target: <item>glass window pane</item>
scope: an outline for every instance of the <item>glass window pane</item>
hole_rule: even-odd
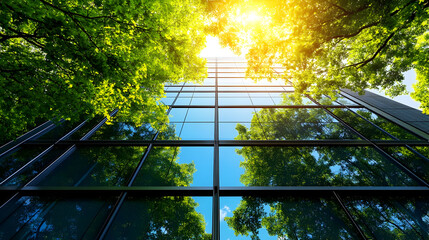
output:
[[[382,155],[374,149],[370,147],[276,147],[251,146],[239,148],[227,147],[221,147],[219,155],[220,167],[220,182],[221,186],[397,186],[418,185],[418,184]],[[228,168],[228,171],[221,171]],[[235,169],[231,173],[231,169]]]
[[[82,121],[79,121],[75,123],[73,123],[69,121],[64,121],[60,123],[55,124],[57,125],[56,126],[41,135],[39,135],[34,138],[31,139],[33,140],[49,140],[54,141],[58,140],[79,125]]]
[[[417,140],[421,138],[419,138],[405,129],[394,123],[389,121],[386,119],[374,113],[367,109],[363,108],[361,108],[355,109],[357,108],[353,109],[352,110],[383,129],[392,135],[399,139],[413,139]]]
[[[105,118],[101,116],[97,116],[92,119],[88,121],[81,127],[76,131],[69,137],[64,139],[65,140],[79,140],[84,136]]]
[[[173,103],[174,99],[175,98],[162,98],[161,101],[164,105],[171,105]]]
[[[183,123],[179,123],[175,122],[173,123],[169,123],[164,130],[160,130],[160,132],[156,140],[178,140],[179,138],[179,136],[183,126]]]
[[[188,114],[187,114],[185,122],[213,122],[214,120],[214,108],[189,108]]]
[[[188,108],[172,108],[169,114],[169,121],[172,122],[184,122],[186,114],[187,114],[188,110]]]
[[[176,102],[174,104],[175,106],[180,105],[189,105],[191,101],[192,98],[177,98]]]
[[[213,182],[213,147],[154,147],[150,152],[143,165],[133,185],[136,186],[206,186],[211,187]]]
[[[181,140],[214,140],[214,124],[212,123],[189,123],[185,122],[183,126],[182,130],[179,136]]]
[[[43,186],[123,186],[127,184],[130,177],[143,156],[146,147],[79,147],[68,156],[48,175],[37,185]]]
[[[429,235],[429,197],[398,196],[394,197],[373,197],[351,196],[343,198],[346,206],[349,210],[368,239],[427,239]]]
[[[219,111],[219,121],[222,122],[251,122],[252,119],[254,115],[254,108],[220,108]]]
[[[47,149],[47,146],[34,147],[26,146],[22,146],[1,157],[0,160],[0,182],[4,181],[4,180],[31,160]]]
[[[266,98],[259,98],[255,97],[257,98],[252,98],[251,100],[254,106],[255,105],[266,105],[271,106],[269,105],[274,105],[274,103],[270,97]]]
[[[366,137],[372,140],[393,140],[392,138],[388,136],[388,135],[365,120],[361,118],[349,110],[341,108],[337,108],[333,109],[328,109],[331,111],[337,116],[340,118],[359,132]]]
[[[390,147],[385,147],[384,149],[408,168],[415,173],[420,177],[429,182],[429,161],[423,156],[429,156],[429,147],[415,147],[414,151],[417,150],[417,153],[412,151],[405,147],[395,146]],[[424,154],[422,156],[418,154]]]
[[[151,127],[148,123],[137,127],[134,123],[126,122],[115,122],[108,124],[104,124],[89,138],[92,140],[151,140],[157,131]]]
[[[341,207],[337,204],[335,200],[330,198],[315,198],[293,197],[288,198],[226,197],[220,197],[220,235],[221,239],[260,239],[332,239],[360,239],[354,230],[353,226],[348,219]]]
[[[218,101],[219,106],[223,106],[240,105],[244,105],[248,106],[252,105],[252,103],[249,97],[244,97],[242,98],[219,98]]]
[[[95,239],[98,233],[110,211],[113,206],[115,198],[107,197],[92,199],[81,199],[76,198],[64,199],[55,199],[51,197],[26,197],[21,198],[11,206],[7,205],[5,211],[11,211],[11,214],[5,219],[0,219],[0,235],[2,239]]]
[[[219,109],[220,122],[230,122],[234,123],[251,122],[250,128],[237,127],[242,131],[234,131],[239,139],[246,140],[305,140],[328,139],[359,139],[359,137],[328,114],[323,109],[317,108],[263,108],[255,113],[249,108],[244,109],[234,108]],[[226,131],[221,128],[228,126],[220,124],[220,131]]]
[[[38,174],[48,166],[60,156],[68,149],[68,146],[55,146],[45,150],[44,152],[35,158],[33,162],[25,167],[26,168],[20,169],[19,173],[5,181],[2,185],[9,186],[22,186],[24,185]]]
[[[212,207],[211,198],[205,197],[183,197],[179,196],[173,197],[160,197],[156,198],[142,197],[131,197],[127,198],[117,215],[110,228],[105,239],[123,239],[125,235],[129,239],[202,239],[207,240],[211,239],[211,209]]]
[[[194,97],[191,102],[190,105],[192,106],[197,105],[210,106],[214,106],[215,104],[215,98],[208,98]]]

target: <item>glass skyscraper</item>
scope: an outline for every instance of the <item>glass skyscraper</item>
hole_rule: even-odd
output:
[[[106,119],[100,118],[90,119],[76,125],[45,123],[14,141],[0,147],[0,239],[384,239],[429,239],[429,117],[371,93],[361,96],[346,90],[341,91],[335,100],[329,97],[295,96],[293,87],[282,80],[267,81],[261,77],[257,84],[245,77],[246,61],[236,58],[211,58],[207,62],[208,76],[202,85],[187,83],[165,86],[166,97],[161,100],[168,106],[169,124],[160,124],[155,131],[148,123],[138,127],[132,123],[115,121],[106,125]],[[281,73],[282,67],[272,66],[273,73]]]

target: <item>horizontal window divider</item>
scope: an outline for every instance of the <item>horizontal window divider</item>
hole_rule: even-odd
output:
[[[370,142],[363,140],[332,139],[331,139],[323,139],[319,140],[219,140],[219,146],[277,146],[373,146]],[[146,146],[153,144],[156,146],[213,146],[215,141],[213,140],[83,140],[79,141],[66,140],[57,142],[55,145],[64,146],[69,146],[73,145],[80,146]],[[392,146],[403,146],[407,145],[414,146],[429,146],[428,142],[412,140],[401,140],[397,141],[393,140],[388,141],[386,140],[375,140],[372,142],[381,147]],[[23,144],[26,146],[45,146],[49,147],[52,143],[33,141]]]
[[[220,146],[263,146],[267,147],[274,146],[371,146],[371,143],[364,140],[344,140],[340,139],[336,140],[326,139],[321,140],[220,140],[219,143]]]
[[[253,87],[294,87],[290,85],[256,85],[258,86],[252,85],[218,85],[218,87]],[[207,87],[216,87],[216,85],[185,85],[184,88],[189,87],[198,87],[202,88]],[[167,85],[163,87],[178,87],[180,86],[171,85]],[[165,92],[169,92],[168,90]]]
[[[268,186],[264,187],[219,187],[219,196],[259,196],[263,197],[278,196],[292,197],[305,195],[316,196],[332,195],[332,190],[342,195],[373,196],[387,197],[408,196],[414,195],[421,196],[429,196],[429,188],[416,186],[322,186]],[[5,194],[10,193],[18,193],[22,196],[56,196],[83,197],[107,195],[118,195],[125,192],[132,196],[212,196],[213,192],[213,187],[204,187],[160,186],[133,186],[129,187],[125,186],[82,186],[78,187],[38,186],[29,186],[20,188],[7,186],[9,187],[0,187],[0,192]]]
[[[126,192],[131,195],[154,196],[212,196],[213,192],[213,187],[181,187],[167,186],[165,187],[161,186],[157,187],[139,186],[133,186],[129,187],[125,186],[96,186],[62,187],[54,186],[56,187],[46,186],[28,186],[23,188],[9,187],[0,187],[0,192],[19,193],[24,196],[29,195],[33,195],[62,196],[81,197],[107,195],[118,195],[123,192]]]
[[[334,105],[282,105],[220,105],[217,107],[222,108],[342,108],[346,108],[346,106]],[[174,108],[214,108],[214,105],[175,105],[171,107]],[[347,107],[352,108],[361,108],[361,106],[347,106]]]
[[[385,197],[390,196],[399,196],[422,195],[429,196],[429,188],[425,187],[416,187],[412,186],[408,187],[396,186],[327,186],[270,186],[268,187],[220,187],[220,196],[259,196],[263,197],[270,196],[291,196],[308,195],[312,196],[317,195],[323,196],[324,195],[331,195],[333,190],[334,191],[341,194],[356,195],[360,196],[364,195]]]
[[[254,77],[248,78],[244,76],[236,77],[231,77],[233,76],[228,77],[224,76],[215,77],[213,77],[209,76],[205,78],[212,79],[219,78],[217,79],[229,78],[237,78],[252,79],[264,79],[271,78],[269,77]],[[280,76],[278,77],[271,77],[273,79],[283,79]]]

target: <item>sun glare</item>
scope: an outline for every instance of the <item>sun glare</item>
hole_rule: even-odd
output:
[[[244,13],[237,15],[236,20],[239,22],[244,26],[251,24],[254,24],[261,21],[262,20],[262,16],[260,16],[256,11],[252,11],[248,13]]]

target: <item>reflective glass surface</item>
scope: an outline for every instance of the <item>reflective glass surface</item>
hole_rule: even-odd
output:
[[[198,239],[207,240],[211,239],[211,198],[203,197],[187,197],[177,196],[175,197],[161,197],[157,198],[141,197],[128,197],[122,206],[111,226],[107,234],[105,239],[125,239],[140,239]]]
[[[360,239],[356,233],[352,225],[341,208],[333,199],[327,198],[312,198],[294,197],[286,198],[232,197],[222,197],[220,200],[220,235],[221,239],[284,239],[342,239],[346,240],[353,239]]]
[[[79,147],[69,155],[48,175],[37,185],[44,186],[123,186],[127,184],[129,179],[135,168],[141,159],[146,148],[142,147]]]
[[[359,108],[357,109],[352,109],[352,110],[383,129],[395,137],[402,140],[410,139],[414,139],[419,140],[420,138],[405,129],[394,123],[389,121],[386,119],[374,113],[367,109],[363,108]]]
[[[53,147],[50,147],[44,151],[39,155],[30,163],[29,163],[24,166],[12,176],[10,174],[8,179],[5,179],[2,185],[9,186],[23,186],[43,170],[60,156],[67,150],[68,146],[57,146]]]
[[[21,198],[15,202],[4,206],[2,213],[8,213],[6,218],[0,219],[0,239],[91,239],[95,239],[111,208],[115,200],[111,197],[105,197],[102,199],[65,198],[61,199],[31,196]]]
[[[221,186],[397,186],[418,185],[418,184],[381,154],[371,147],[275,147],[251,146],[238,148],[230,147],[221,147],[219,151],[220,170],[220,182]]]
[[[133,185],[138,186],[212,186],[213,176],[213,147],[154,147],[149,153]]]
[[[424,156],[429,156],[429,147],[418,147],[411,148],[396,146],[386,147],[384,149],[408,168],[420,177],[429,182],[429,160]]]
[[[331,111],[338,117],[369,139],[372,140],[392,140],[394,139],[381,130],[374,126],[366,120],[360,117],[350,110],[341,108],[337,108],[333,109],[328,109]]]
[[[156,132],[149,124],[144,124],[140,126],[136,126],[135,124],[127,122],[112,122],[114,123],[104,124],[89,138],[92,140],[151,140]]]
[[[230,108],[226,109],[219,109],[220,123],[219,128],[221,140],[230,140],[234,139],[239,140],[305,140],[328,139],[359,139],[359,137],[346,127],[331,116],[321,108],[265,108],[261,109],[241,108]]]
[[[26,146],[22,146],[0,158],[0,182],[4,181],[7,177],[23,166],[28,162],[48,148],[46,146],[34,147]]]
[[[369,197],[356,196],[354,197],[345,197],[344,200],[346,206],[349,210],[368,239],[388,239],[403,240],[420,239],[424,240],[429,238],[429,197],[424,197],[402,196],[377,198]]]

